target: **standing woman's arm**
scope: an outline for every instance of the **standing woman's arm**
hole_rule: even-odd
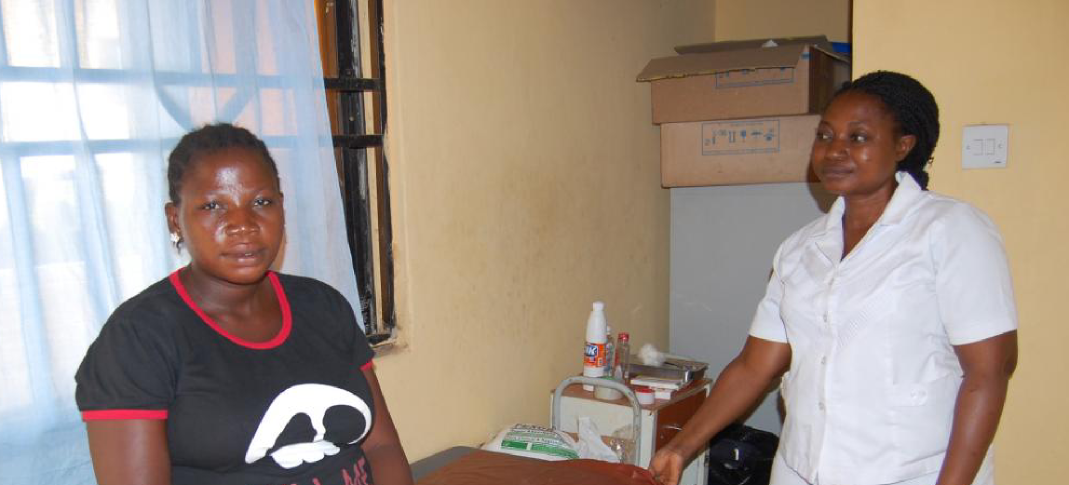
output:
[[[370,463],[375,482],[382,485],[409,485],[413,484],[411,469],[405,454],[372,366],[368,366],[363,372],[373,395],[375,414],[371,430],[368,437],[362,445],[365,455]]]
[[[703,446],[707,446],[713,436],[748,410],[769,390],[770,385],[788,369],[792,354],[791,348],[787,343],[775,342],[750,336],[739,355],[729,363],[719,375],[707,398],[678,434],[659,450],[651,460],[649,468],[655,479],[665,485],[677,485],[686,462]]]
[[[983,461],[996,432],[1007,394],[1008,382],[1017,365],[1017,331],[1011,331],[1000,335],[969,344],[959,345],[954,347],[964,373],[964,378],[957,397],[949,447],[936,485],[971,485]]]
[[[87,420],[88,439],[95,475],[99,485],[171,485],[171,470],[168,447],[166,439],[166,421],[159,419],[132,419],[128,420]]]

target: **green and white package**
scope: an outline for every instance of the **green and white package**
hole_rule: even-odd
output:
[[[494,439],[481,447],[486,450],[552,461],[575,459],[579,457],[573,440],[569,437],[552,429],[536,425],[520,424],[515,424],[504,429],[496,435]]]

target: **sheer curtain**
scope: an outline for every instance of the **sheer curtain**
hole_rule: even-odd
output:
[[[322,84],[312,1],[283,0],[0,0],[0,291],[0,481],[7,483],[94,483],[83,427],[73,401],[73,372],[113,307],[184,263],[170,246],[162,208],[166,199],[165,157],[183,133],[207,122],[229,121],[246,127],[264,138],[279,164],[287,214],[287,238],[279,270],[323,279],[343,292],[358,311],[359,305],[347,242]]]

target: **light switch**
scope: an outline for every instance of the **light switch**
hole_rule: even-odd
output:
[[[962,137],[962,167],[967,169],[978,168],[1002,168],[1006,166],[1008,161],[1008,125],[999,124],[997,125],[970,125],[964,127]]]

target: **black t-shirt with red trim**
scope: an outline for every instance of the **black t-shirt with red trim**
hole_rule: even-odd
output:
[[[199,309],[185,291],[176,272],[120,305],[89,349],[77,373],[76,401],[85,419],[166,419],[173,484],[309,485],[372,484],[371,473],[359,443],[366,437],[372,421],[373,399],[362,370],[370,366],[373,354],[347,300],[333,288],[316,280],[272,272],[268,274],[283,313],[283,325],[277,336],[266,342],[248,342],[228,334]]]

